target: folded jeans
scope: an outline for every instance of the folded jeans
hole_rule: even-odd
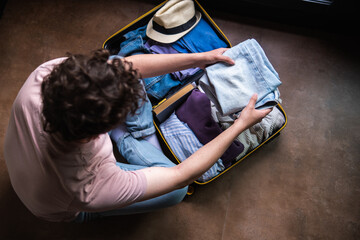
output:
[[[240,112],[248,104],[249,100],[254,93],[258,93],[258,99],[255,108],[261,108],[272,107],[281,102],[280,95],[278,88],[281,83],[279,76],[269,61],[260,45],[253,39],[249,39],[227,50],[224,55],[228,56],[234,60],[235,64],[231,66],[225,63],[217,63],[206,68],[206,72],[198,82],[201,88],[215,105],[222,115],[228,115]]]

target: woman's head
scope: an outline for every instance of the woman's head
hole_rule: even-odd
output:
[[[71,55],[63,62],[54,68],[50,74],[45,78],[42,84],[42,93],[44,124],[45,131],[52,133],[59,133],[66,141],[73,141],[96,137],[98,135],[106,132],[123,122],[128,114],[134,114],[139,105],[141,99],[144,100],[144,91],[139,79],[138,73],[133,69],[131,63],[115,59],[110,63],[108,62],[109,54],[107,50],[96,50],[90,56],[82,55]]]

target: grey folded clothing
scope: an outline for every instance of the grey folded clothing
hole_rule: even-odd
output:
[[[285,118],[281,111],[275,106],[272,111],[265,117],[263,118],[261,122],[256,124],[242,132],[236,139],[244,145],[244,151],[236,157],[236,161],[237,161],[261,144],[285,124]],[[222,116],[217,110],[214,104],[212,104],[212,116],[216,122],[218,122],[223,129],[227,129],[233,124],[234,120],[228,116]]]

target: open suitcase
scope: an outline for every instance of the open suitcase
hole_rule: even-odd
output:
[[[204,73],[204,70],[199,70],[190,76],[178,86],[174,87],[164,96],[160,98],[149,97],[153,106],[154,124],[156,128],[158,137],[164,154],[170,159],[176,163],[180,163],[180,161],[172,149],[171,149],[162,132],[160,126],[170,115],[177,108],[183,103],[184,103],[193,90],[197,88],[196,83]],[[165,1],[127,25],[108,38],[103,44],[103,48],[109,50],[111,54],[116,55],[121,50],[120,45],[125,39],[124,35],[142,27],[146,26],[155,13],[168,1]],[[243,153],[241,157],[233,161],[232,165],[208,178],[205,180],[196,180],[189,188],[188,195],[193,194],[195,185],[204,185],[216,179],[237,165],[262,146],[277,137],[287,124],[287,117],[285,111],[279,103],[276,107],[282,115],[284,119],[283,124],[272,131],[270,135],[263,139],[254,146],[252,146]],[[226,47],[232,47],[231,44],[224,34],[201,6],[197,0],[194,0],[195,8],[198,11],[202,13],[202,18],[212,29],[218,38],[222,40],[226,45]]]

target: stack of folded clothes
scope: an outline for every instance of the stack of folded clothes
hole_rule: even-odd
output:
[[[240,159],[267,139],[285,124],[285,118],[281,111],[275,106],[281,102],[279,88],[281,82],[277,73],[269,61],[264,52],[256,40],[249,39],[231,48],[224,53],[235,61],[235,65],[231,66],[223,63],[218,63],[206,68],[205,74],[200,79],[198,88],[194,90],[187,99],[169,118],[160,125],[160,129],[169,145],[179,160],[183,161],[195,152],[199,148],[212,140],[224,130],[231,126],[248,102],[253,93],[258,93],[258,99],[255,107],[258,109],[273,108],[271,112],[260,122],[242,132],[213,167],[202,176],[198,181],[205,182],[211,179]]]
[[[163,135],[172,150],[179,161],[183,161],[191,155],[205,144],[210,141],[223,131],[232,125],[234,121],[232,117],[228,116],[223,116],[211,102],[204,93],[199,90],[195,89],[181,106],[173,112],[169,118],[159,125]],[[199,182],[205,182],[210,180],[229,167],[259,145],[285,124],[285,117],[278,108],[274,107],[272,111],[260,122],[242,132],[221,157],[209,170],[198,179]]]

